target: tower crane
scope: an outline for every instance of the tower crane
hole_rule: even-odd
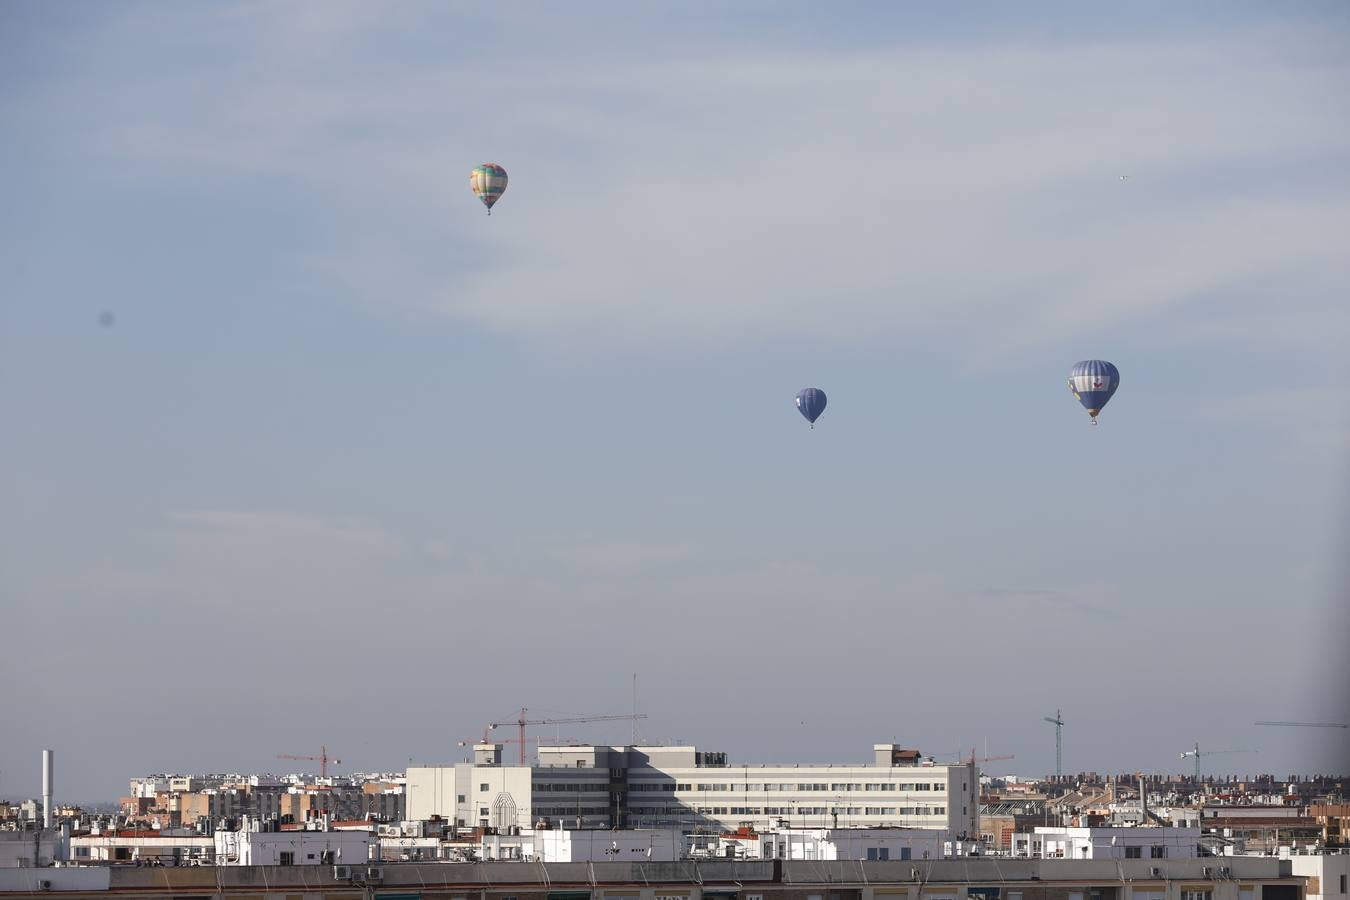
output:
[[[976,748],[971,748],[970,754],[966,755],[957,754],[959,764],[964,765],[968,765],[1000,760],[1006,760],[1015,758],[1014,754],[993,755],[980,757],[976,755]]]
[[[1062,727],[1064,723],[1061,710],[1057,709],[1056,717],[1043,717],[1044,721],[1054,724],[1056,727],[1056,778],[1062,776]]]
[[[1251,753],[1257,751],[1247,750],[1230,750],[1208,751],[1201,751],[1197,741],[1192,750],[1184,751],[1180,753],[1180,758],[1184,759],[1188,757],[1193,757],[1195,761],[1194,779],[1198,782],[1200,778],[1200,760],[1202,756],[1209,756],[1222,754],[1243,753]]]
[[[526,765],[525,743],[526,744],[525,727],[535,725],[551,725],[585,723],[604,721],[633,720],[646,719],[648,715],[634,713],[630,714],[583,716],[540,719],[533,720],[527,719],[527,709],[522,707],[515,723],[518,727],[518,736],[515,741],[519,746],[519,765]],[[508,723],[494,723],[488,724],[484,732],[485,743],[492,729]]]
[[[277,758],[281,759],[315,761],[319,761],[321,766],[321,778],[327,778],[327,766],[330,761],[335,764],[341,764],[341,760],[333,757],[329,757],[326,750],[326,746],[321,746],[321,754],[317,756],[309,755],[278,754]]]

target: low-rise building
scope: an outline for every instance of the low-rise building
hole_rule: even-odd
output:
[[[1012,856],[1052,859],[1182,859],[1197,857],[1201,830],[1197,828],[1141,827],[1049,827],[1037,826],[1032,832],[1013,835]]]
[[[216,865],[261,866],[305,866],[348,864],[365,864],[370,858],[374,836],[366,831],[294,830],[258,830],[249,822],[249,828],[236,831],[217,831],[214,836]]]
[[[1293,874],[1307,878],[1305,900],[1350,900],[1350,853],[1322,853],[1307,855],[1291,855],[1289,859]]]
[[[1309,806],[1308,813],[1321,828],[1323,846],[1330,848],[1350,848],[1350,803],[1326,803]]]
[[[67,859],[69,838],[63,829],[57,828],[44,829],[34,826],[0,830],[0,869],[51,866],[55,861]]]
[[[191,829],[172,828],[159,830],[123,830],[71,836],[71,861],[77,864],[208,865],[214,863],[215,843],[212,836],[201,834]]]
[[[533,836],[533,858],[546,863],[643,861],[668,862],[681,858],[684,842],[678,831],[672,829],[628,830],[619,831],[558,829],[537,831]]]
[[[879,861],[941,858],[943,854],[944,832],[926,829],[875,828],[852,829],[803,829],[777,830],[759,835],[758,858],[792,860],[840,860]]]

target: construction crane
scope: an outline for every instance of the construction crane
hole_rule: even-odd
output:
[[[278,754],[277,758],[281,759],[315,761],[319,761],[321,766],[321,778],[327,778],[327,766],[330,761],[335,764],[341,764],[341,760],[336,758],[330,758],[327,753],[326,746],[321,746],[321,754],[318,756],[306,755]]]
[[[1195,761],[1194,778],[1198,782],[1200,778],[1200,760],[1202,756],[1209,756],[1222,754],[1243,753],[1257,752],[1250,750],[1235,750],[1201,751],[1197,741],[1192,750],[1185,751],[1181,752],[1180,757],[1182,759],[1189,757],[1193,757]]]
[[[1300,727],[1341,728],[1350,728],[1350,724],[1340,723],[1315,723],[1301,722],[1279,721],[1261,721],[1254,724],[1261,726]]]
[[[517,741],[519,745],[519,765],[526,766],[526,757],[525,746],[526,742],[525,727],[535,725],[551,725],[585,723],[604,721],[630,720],[634,721],[647,718],[646,714],[597,715],[530,720],[526,718],[527,709],[522,707],[518,718],[515,723],[519,728]],[[507,723],[489,723],[484,732],[485,741],[492,730]]]
[[[1055,718],[1047,717],[1043,717],[1044,721],[1052,723],[1056,726],[1056,778],[1062,776],[1062,727],[1064,723],[1061,710],[1058,708]]]
[[[972,765],[978,763],[983,763],[993,761],[1012,759],[1016,757],[1012,754],[982,756],[977,756],[976,748],[971,748],[969,755],[956,754],[959,764],[964,765]]]

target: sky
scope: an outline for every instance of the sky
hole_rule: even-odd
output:
[[[1052,773],[1055,710],[1062,710],[1065,771],[1190,772],[1180,752],[1200,743],[1208,773],[1350,772],[1350,731],[1256,726],[1258,720],[1350,722],[1350,402],[1350,8],[1338,3],[939,4],[686,3],[9,2],[0,5],[0,685],[0,798],[38,794],[41,748],[56,750],[59,800],[113,800],[139,773],[289,770],[276,754],[334,754],[348,771],[456,761],[490,721],[630,712],[636,683],[640,738],[727,751],[734,762],[850,762],[892,739],[941,758],[988,749],[991,773]],[[1064,384],[1073,362],[1091,357],[1119,365],[1123,384],[1094,429]],[[490,218],[469,191],[468,172],[485,160],[505,165],[511,184]],[[531,729],[543,740],[630,741],[630,721]],[[805,386],[825,389],[829,408],[811,431],[792,403]]]

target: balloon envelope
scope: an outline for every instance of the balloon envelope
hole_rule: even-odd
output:
[[[1085,360],[1077,363],[1073,366],[1069,380],[1069,386],[1075,397],[1088,411],[1090,416],[1094,418],[1111,398],[1119,386],[1120,376],[1118,369],[1112,363],[1102,360]]]
[[[495,163],[484,163],[474,168],[471,174],[471,187],[474,193],[488,209],[490,214],[491,208],[500,197],[506,188],[508,179],[506,171],[503,167]]]
[[[827,402],[827,398],[824,392],[817,388],[806,388],[799,392],[796,398],[796,404],[799,411],[812,425],[824,411]]]

